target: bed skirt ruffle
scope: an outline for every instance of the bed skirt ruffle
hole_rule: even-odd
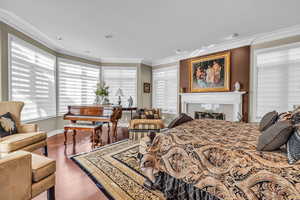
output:
[[[163,193],[167,200],[222,200],[212,195],[207,192],[196,187],[191,184],[188,184],[182,181],[171,176],[164,172],[160,172],[155,175],[155,180],[154,187],[159,190]]]

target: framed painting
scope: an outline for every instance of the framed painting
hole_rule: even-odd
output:
[[[230,91],[230,51],[221,54],[217,54],[196,59],[192,59],[190,62],[190,84],[191,92],[207,92]]]
[[[149,83],[144,83],[144,93],[150,93],[151,91],[151,84]]]

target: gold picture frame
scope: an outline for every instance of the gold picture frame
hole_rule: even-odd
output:
[[[191,92],[215,92],[230,91],[230,52],[228,51],[226,52],[212,55],[199,58],[191,59],[190,62],[190,84]]]

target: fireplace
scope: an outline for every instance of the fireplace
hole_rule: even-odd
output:
[[[184,93],[180,94],[181,98],[181,112],[190,115],[191,117],[195,117],[195,112],[200,111],[200,112],[219,113],[223,113],[225,116],[225,120],[232,121],[239,121],[242,117],[242,97],[245,92],[213,92],[209,93]]]

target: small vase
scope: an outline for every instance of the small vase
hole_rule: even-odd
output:
[[[103,100],[103,96],[101,96],[97,95],[95,99],[94,104],[101,104]]]

